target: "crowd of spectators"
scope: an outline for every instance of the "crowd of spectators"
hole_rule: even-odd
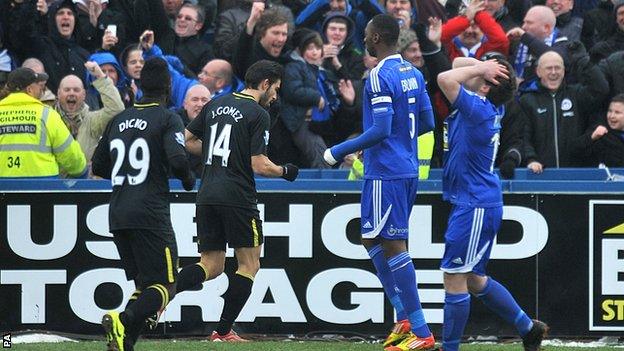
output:
[[[303,168],[327,168],[321,153],[328,147],[362,133],[362,89],[370,69],[378,62],[365,51],[364,30],[368,21],[378,13],[389,13],[402,27],[397,51],[423,73],[437,118],[431,167],[442,167],[444,118],[454,109],[438,90],[435,76],[451,67],[453,58],[508,59],[518,78],[517,97],[504,107],[503,126],[497,163],[504,177],[513,177],[515,167],[526,167],[539,174],[544,168],[610,166],[624,168],[624,0],[203,0],[0,0],[0,85],[2,89],[0,108],[21,101],[42,111],[52,108],[62,119],[54,128],[65,128],[78,143],[88,163],[103,129],[117,113],[141,100],[141,70],[145,59],[156,56],[166,60],[172,79],[169,105],[187,125],[210,100],[243,89],[241,79],[253,63],[266,58],[286,67],[279,100],[269,108],[272,121],[269,157],[279,163],[294,163]],[[0,152],[14,149],[19,128],[10,127],[18,117],[0,119]],[[201,159],[192,159],[195,170],[201,172]],[[60,175],[75,175],[76,171],[59,170]],[[38,78],[26,86],[25,76]],[[38,89],[42,77],[46,77],[45,86]],[[18,174],[1,171],[0,177]],[[21,74],[10,75],[22,66]]]

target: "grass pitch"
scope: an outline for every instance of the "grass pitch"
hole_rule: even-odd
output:
[[[240,344],[228,344],[203,341],[170,340],[162,341],[142,340],[135,346],[135,351],[264,351],[382,351],[382,344],[377,344],[350,342],[295,341],[269,342],[256,342]],[[14,344],[12,349],[30,351],[104,351],[106,347],[104,341],[88,341],[86,342],[71,342],[36,344]],[[518,343],[510,344],[462,344],[461,351],[522,351],[522,346]],[[585,347],[566,347],[544,346],[543,351],[607,351],[622,350],[622,348],[608,347],[593,348]]]

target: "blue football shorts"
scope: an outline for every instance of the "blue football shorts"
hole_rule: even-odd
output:
[[[441,270],[447,273],[474,273],[480,275],[485,275],[493,243],[502,221],[502,206],[489,208],[468,207],[453,205],[448,222],[448,226],[445,235],[445,251],[440,265]]]
[[[368,179],[364,181],[361,199],[361,228],[362,238],[369,239],[375,238],[379,236],[385,239],[392,240],[405,240],[409,237],[408,228],[409,215],[415,202],[418,182],[418,178],[406,178],[408,179],[384,180],[372,180]]]

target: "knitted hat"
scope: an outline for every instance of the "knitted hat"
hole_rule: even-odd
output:
[[[323,45],[322,40],[319,33],[313,30],[303,27],[298,29],[294,33],[292,37],[292,41],[293,45],[299,50],[299,52],[303,53],[308,45],[312,42],[317,41],[315,42],[321,46]]]
[[[401,29],[399,35],[397,43],[397,48],[399,53],[401,53],[407,49],[413,42],[418,41],[417,35],[416,34],[413,30],[409,29]]]

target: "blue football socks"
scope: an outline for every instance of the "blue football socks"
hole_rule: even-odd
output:
[[[401,301],[405,312],[410,322],[412,331],[416,336],[424,338],[429,337],[431,333],[425,320],[418,294],[415,270],[412,260],[407,252],[402,252],[392,257],[388,258],[388,265],[393,276],[398,292]]]
[[[394,278],[384,255],[382,246],[379,244],[371,248],[368,252],[369,256],[370,256],[377,273],[377,275],[384,289],[384,290],[396,312],[397,320],[404,320],[408,318],[405,312],[399,296],[396,289]]]
[[[532,321],[527,315],[519,306],[507,289],[499,283],[490,277],[488,277],[488,280],[484,289],[477,296],[487,307],[507,322],[515,326],[521,336],[526,335],[531,329],[533,325]]]
[[[470,294],[466,293],[455,294],[447,293],[445,295],[444,315],[443,334],[443,351],[458,351],[464,329],[468,320],[470,309]]]

